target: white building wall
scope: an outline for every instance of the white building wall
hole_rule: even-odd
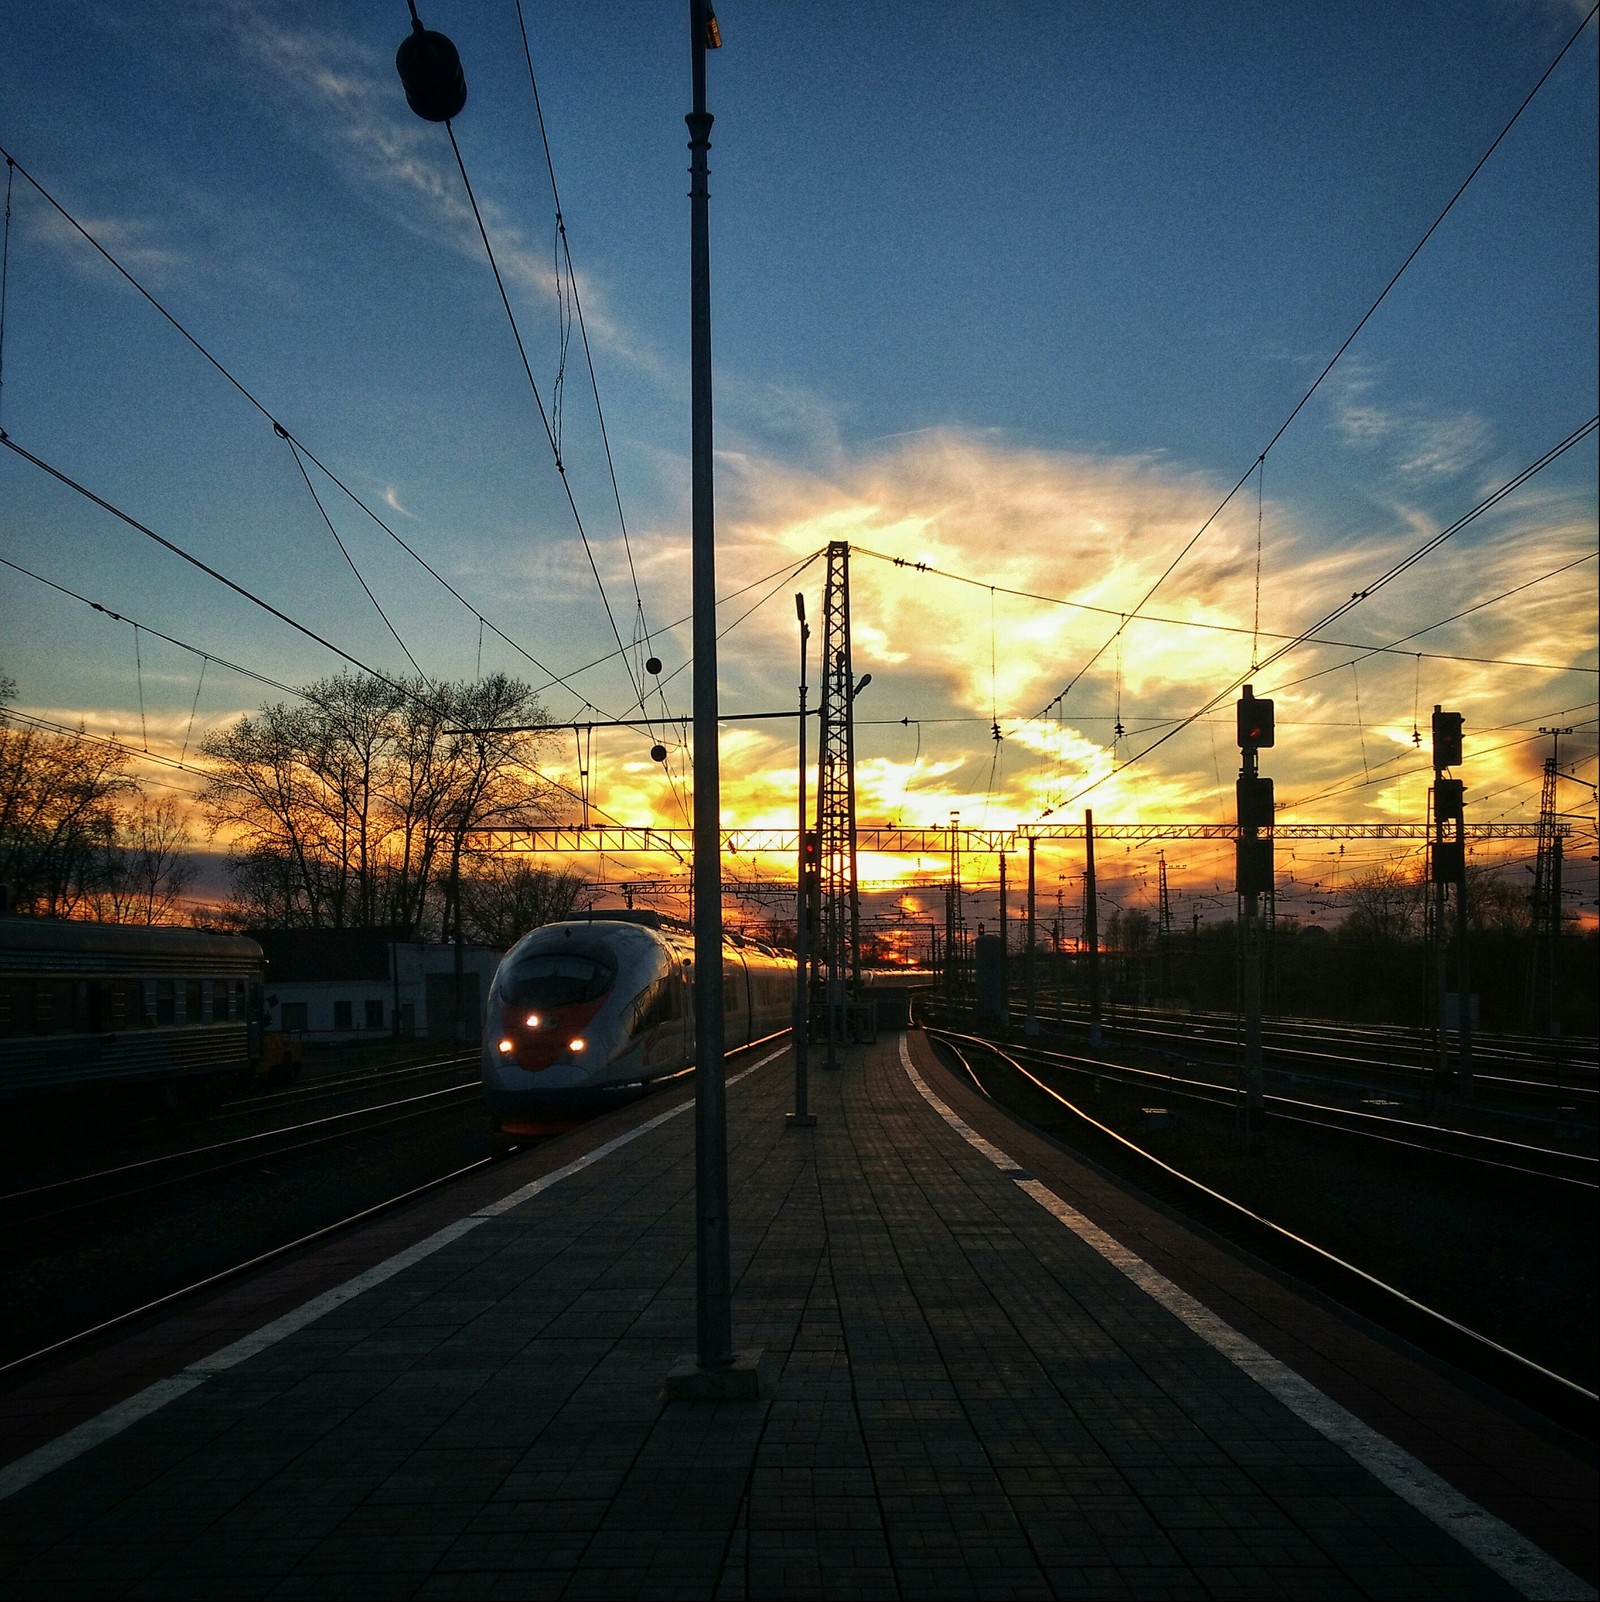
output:
[[[401,1034],[408,1038],[427,1038],[431,1032],[428,1011],[428,976],[454,977],[455,965],[454,947],[413,943],[390,944],[388,977],[379,979],[271,982],[267,994],[271,1027],[301,1033],[307,1041],[328,1044],[394,1036],[397,1011],[402,1023]],[[490,984],[502,954],[494,948],[470,945],[463,950],[463,969],[468,1007],[467,1036],[473,1042],[480,1036]],[[436,1020],[440,1033],[452,1026],[453,1018]],[[378,1024],[369,1023],[368,1005],[374,1008]],[[475,1009],[471,1000],[474,975],[477,993]]]

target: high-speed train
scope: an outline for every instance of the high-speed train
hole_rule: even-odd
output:
[[[503,958],[491,986],[485,1023],[482,1076],[485,1098],[493,1118],[509,1133],[541,1132],[551,1118],[625,1098],[650,1083],[684,1073],[694,1064],[693,945],[689,931],[667,923],[652,911],[604,912],[542,926],[522,938]],[[730,936],[724,941],[723,984],[726,1046],[734,1049],[791,1027],[796,961],[761,944]]]

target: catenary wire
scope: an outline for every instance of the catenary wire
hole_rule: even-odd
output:
[[[1258,666],[1233,679],[1178,724],[1132,755],[1046,809],[1044,815],[1081,797],[1144,758],[1215,707],[1256,672],[1269,667],[1375,594],[1540,472],[1600,426],[1600,414],[1595,415],[1477,503],[1470,510],[1325,615],[1296,638],[1278,646]]]
[[[281,425],[274,425],[276,433],[288,444],[299,473],[322,519],[334,541],[373,606],[417,674],[426,681],[427,676],[373,592],[336,529],[306,470],[297,448]]]
[[[452,126],[447,120],[445,127],[511,331],[566,498],[623,664],[633,687],[642,702],[643,696],[625,647],[588,536],[544,402],[533,374],[521,334],[487,230]]]
[[[1295,642],[1374,654],[1393,653],[1412,658],[1420,654],[1424,659],[1556,671],[1600,671],[1560,664],[1442,652],[1417,652],[1399,649],[1400,641],[1386,646],[1317,637],[1302,641],[1301,636],[1245,628],[1240,625],[1148,614],[1127,621],[1146,625],[1189,629],[1237,635],[1258,635],[1260,639]],[[1000,585],[949,569],[895,557],[852,543],[852,553],[959,584],[1055,606],[1122,620],[1127,615],[1115,609],[1039,592]],[[1581,563],[1595,560],[1600,553],[1590,552],[1531,581],[1530,585],[1556,576]],[[1431,624],[1403,638],[1408,641],[1455,618]],[[1016,714],[1007,720],[1017,724],[1037,720]]]
[[[1591,7],[1437,216],[1273,435],[1255,459],[1128,614],[1130,619],[1136,617],[1218,518],[1299,415],[1417,257],[1584,31],[1600,9],[1600,4]],[[1065,686],[1033,716],[1042,720],[1053,706],[1063,699],[1123,630],[1125,622],[1074,673]]]
[[[299,451],[413,560],[475,618],[555,684],[560,684],[582,703],[590,699],[568,681],[571,676],[558,673],[494,623],[460,591],[298,436],[278,420],[264,402],[105,246],[15,157],[0,146],[5,159],[75,232],[79,235],[235,390],[269,423],[283,431]]]
[[[144,524],[52,465],[28,451],[7,435],[0,433],[0,443],[118,519],[306,637],[321,645],[364,673],[439,715],[440,709],[414,690],[369,665],[315,631],[154,531]],[[527,770],[542,781],[574,799],[582,799],[576,791],[529,763],[525,763]],[[595,807],[613,821],[611,814]]]

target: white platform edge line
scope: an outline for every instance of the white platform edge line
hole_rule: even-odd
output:
[[[693,1098],[641,1124],[557,1170],[460,1219],[167,1378],[158,1381],[0,1469],[0,1502],[24,1489],[223,1372],[270,1348],[323,1316],[473,1231],[694,1107]],[[787,1044],[772,1051],[726,1081],[730,1088],[788,1050]]]
[[[1463,1494],[1422,1462],[1354,1415],[1280,1360],[1249,1339],[1050,1191],[1044,1184],[1032,1178],[1016,1180],[1020,1188],[1141,1289],[1309,1425],[1352,1457],[1363,1468],[1533,1602],[1586,1602],[1600,1594],[1530,1540]],[[928,1085],[911,1062],[907,1038],[900,1037],[900,1055],[907,1075],[926,1102],[1002,1171],[1022,1172],[1021,1165],[970,1129]]]

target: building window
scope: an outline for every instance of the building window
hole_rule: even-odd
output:
[[[284,1031],[305,1031],[308,1027],[308,1006],[306,1002],[295,1002],[285,1001],[281,1008],[282,1027]]]
[[[333,1027],[337,1030],[351,1030],[353,1026],[353,1003],[348,1000],[338,1000],[333,1003]]]
[[[369,1030],[381,1031],[384,1027],[384,1003],[382,999],[368,999],[365,1003],[365,1027]]]

